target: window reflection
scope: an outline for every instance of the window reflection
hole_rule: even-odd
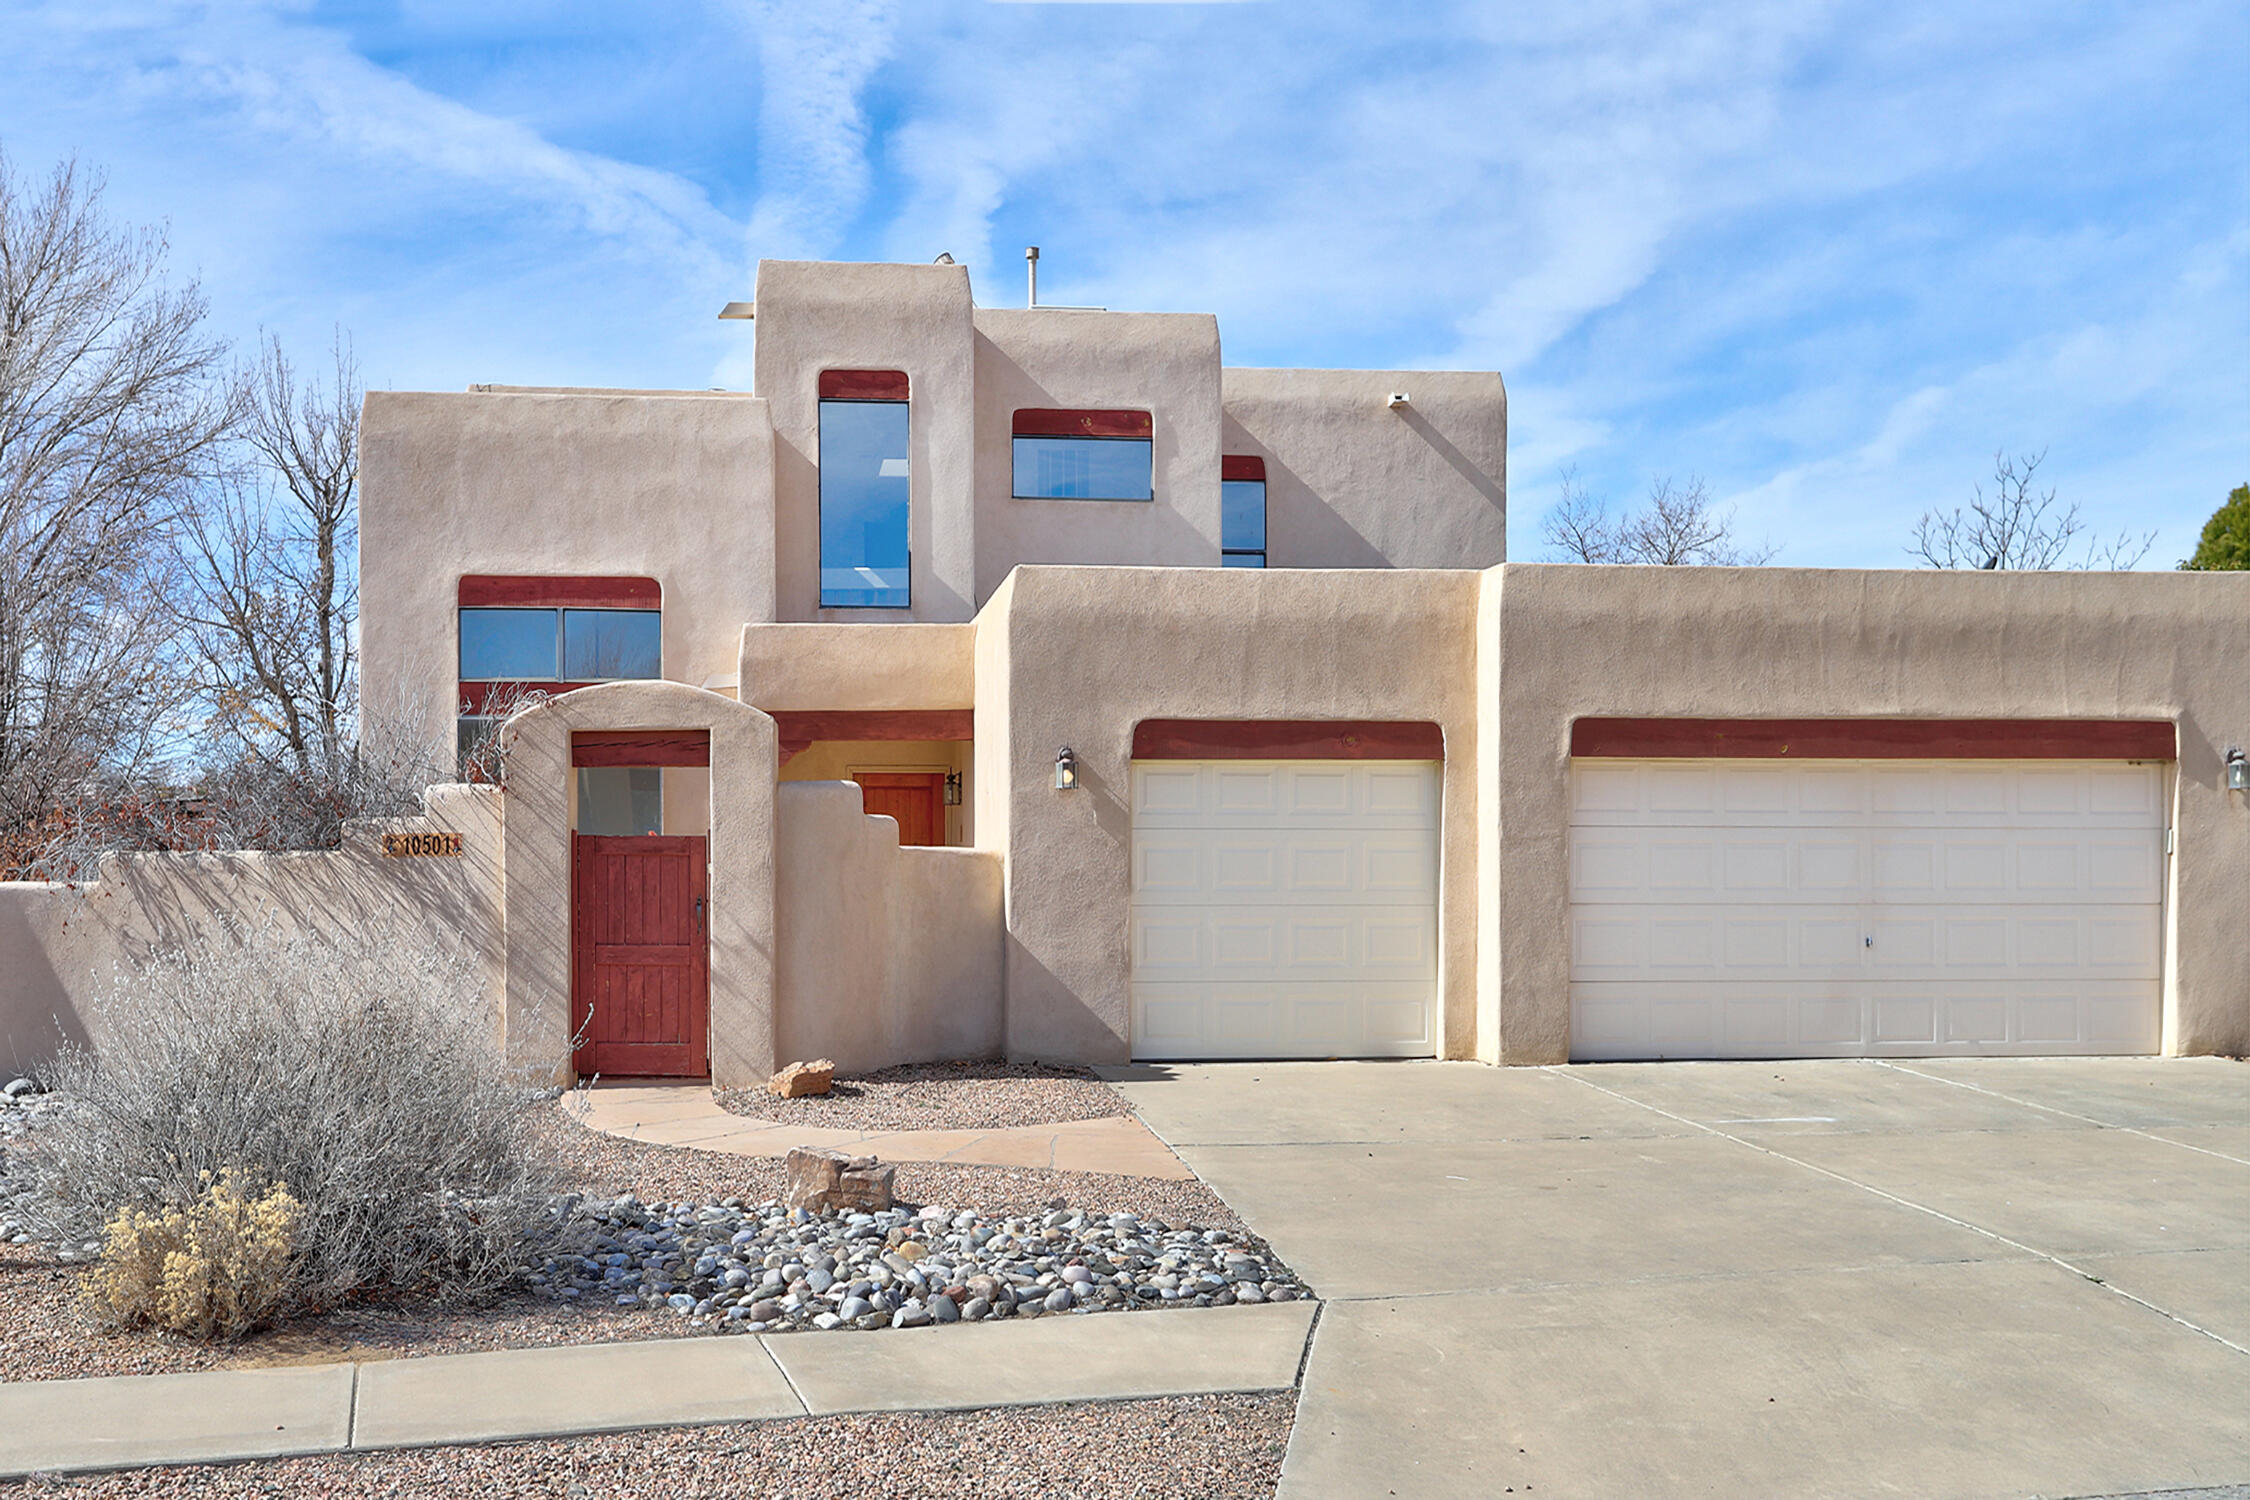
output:
[[[1223,480],[1221,487],[1221,522],[1222,566],[1263,568],[1266,564],[1266,482],[1261,479]]]
[[[909,601],[909,406],[905,401],[820,401],[820,604],[825,607],[907,608]]]
[[[1013,494],[1019,498],[1038,498],[1152,501],[1152,442],[1145,438],[1131,438],[1019,435],[1013,437]]]

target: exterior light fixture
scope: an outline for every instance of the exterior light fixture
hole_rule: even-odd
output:
[[[961,806],[963,790],[962,783],[962,774],[958,772],[950,772],[944,776],[943,801],[945,806]]]
[[[2238,747],[2230,747],[2225,762],[2225,784],[2228,791],[2250,792],[2250,759],[2246,759],[2244,751]]]
[[[1393,410],[1406,408],[1411,401],[1408,393],[1402,391],[1389,393],[1386,405]]]
[[[1073,749],[1066,744],[1060,749],[1054,764],[1054,786],[1056,790],[1072,790],[1078,787],[1078,761]]]
[[[755,303],[751,301],[729,301],[717,316],[723,320],[755,320]]]

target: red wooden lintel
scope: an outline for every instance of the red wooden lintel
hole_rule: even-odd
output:
[[[784,748],[807,745],[815,741],[973,741],[973,709],[937,709],[933,710],[888,710],[770,711]]]
[[[1832,719],[1746,720],[1663,718],[1581,718],[1572,725],[1571,754],[1581,757],[1655,758],[1916,759],[2062,759],[2173,760],[2178,752],[2175,725],[2163,720],[1943,719]]]
[[[909,400],[909,377],[902,371],[886,370],[831,369],[822,371],[819,376],[818,388],[820,399],[903,401]]]
[[[1276,759],[1443,760],[1443,729],[1434,722],[1412,721],[1154,720],[1143,720],[1134,730],[1132,754],[1134,759]]]
[[[460,607],[551,606],[598,608],[660,609],[662,588],[654,578],[621,576],[531,576],[470,574],[459,578],[457,602]]]
[[[1018,436],[1059,436],[1149,439],[1152,434],[1152,419],[1149,412],[1142,410],[1060,409],[1017,409],[1013,415],[1013,433]]]
[[[640,731],[579,731],[572,735],[572,763],[574,767],[707,767],[710,763],[710,736],[708,730]]]
[[[1265,481],[1267,476],[1264,458],[1256,455],[1222,455],[1222,481]]]

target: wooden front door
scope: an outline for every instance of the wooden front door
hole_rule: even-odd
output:
[[[573,834],[573,1062],[580,1075],[708,1077],[708,988],[706,839],[701,836],[601,836]]]
[[[863,809],[866,814],[892,817],[899,825],[901,845],[939,846],[944,844],[943,773],[858,773],[854,778],[863,788]]]

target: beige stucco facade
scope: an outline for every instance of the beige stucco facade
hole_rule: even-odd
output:
[[[2250,875],[2250,795],[2224,789],[2224,755],[2250,737],[2250,576],[1559,567],[1505,563],[1506,399],[1498,375],[1466,372],[1226,370],[1215,320],[1200,315],[977,308],[960,268],[765,263],[757,284],[757,394],[500,391],[368,397],[362,587],[368,702],[447,720],[454,711],[457,589],[463,575],[654,579],[662,589],[662,677],[569,692],[515,721],[506,789],[434,791],[425,824],[465,831],[470,857],[450,871],[394,868],[355,843],[333,855],[125,865],[89,899],[36,888],[0,888],[0,964],[31,977],[5,992],[6,1040],[24,1058],[71,1032],[90,968],[174,933],[167,912],[278,905],[308,917],[329,900],[420,913],[489,953],[487,1001],[519,1067],[545,1078],[570,1075],[572,735],[582,731],[707,731],[708,797],[666,815],[708,827],[710,1075],[727,1086],[816,1053],[854,1069],[955,1055],[1117,1062],[1135,1054],[1133,800],[1136,731],[1150,721],[1437,726],[1437,775],[1434,1054],[1515,1065],[1571,1056],[1571,742],[1579,720],[2156,721],[2177,729],[2166,771],[2161,1047],[2172,1054],[2250,1050],[2250,949],[2240,939]],[[819,377],[824,370],[897,370],[909,381],[911,609],[819,608]],[[1148,412],[1154,501],[1019,500],[1010,481],[1012,414],[1027,407]],[[939,849],[902,848],[892,820],[867,816],[852,777],[886,770],[960,776]],[[1269,567],[1219,567],[1221,470],[1227,457],[1264,463]],[[1054,784],[1067,745],[1078,784]]]

